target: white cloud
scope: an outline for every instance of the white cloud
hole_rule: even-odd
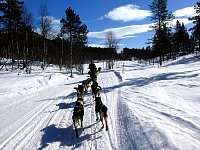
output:
[[[53,35],[53,36],[57,36],[58,33],[60,33],[61,26],[60,19],[56,19],[56,18],[52,16],[48,16],[51,18],[52,27],[52,31],[51,31]]]
[[[56,19],[55,17],[51,17],[52,21],[52,24],[55,25],[61,25],[60,20],[61,19]]]
[[[151,16],[151,12],[148,10],[141,10],[139,6],[135,5],[127,4],[127,5],[116,8],[115,8],[106,14],[104,17],[107,18],[117,21],[121,21],[126,22],[135,20],[138,21],[144,19],[149,16]]]
[[[195,9],[193,8],[195,7],[185,7],[185,8],[177,10],[174,12],[173,13],[174,16],[177,17],[191,17],[195,15],[196,13]]]
[[[108,31],[110,31],[114,32],[114,33],[118,39],[132,38],[137,37],[136,34],[148,32],[153,29],[150,27],[153,26],[153,23],[149,23],[151,24],[134,25],[127,26],[115,28],[109,28],[101,31],[95,32],[89,32],[88,35],[89,38],[92,38],[105,39],[105,36]],[[186,25],[191,23],[193,22],[187,19],[189,18],[177,18],[172,20],[171,25],[174,26],[176,25],[176,22],[178,19],[181,24],[183,21],[184,25]]]
[[[124,38],[128,38],[135,37],[135,34],[147,32],[152,28],[149,27],[153,24],[145,24],[141,25],[134,25],[122,27],[114,28],[105,29],[105,30],[97,32],[90,32],[88,33],[88,37],[89,37],[104,39],[105,37],[106,32],[110,31],[114,32],[114,33],[117,37],[117,38],[121,39]]]
[[[120,37],[120,39],[130,38],[134,38],[138,36],[131,35],[127,35],[127,36]]]
[[[148,32],[153,29],[149,27],[153,25],[153,23],[148,23],[150,24],[134,25],[127,26],[115,28],[109,28],[101,31],[95,32],[89,32],[87,37],[92,38],[105,39],[105,36],[106,32],[111,31],[113,31],[117,37],[119,39],[132,38],[137,37],[136,34]],[[138,9],[140,13],[139,15],[137,14],[137,17],[139,18],[143,18],[140,16],[144,16],[140,11],[138,6],[134,5],[127,5],[125,6],[119,7],[114,9],[108,13],[105,17],[109,18],[113,20],[120,20],[125,22],[126,21],[136,20],[136,17],[134,17],[136,14],[134,11],[137,12]],[[188,17],[191,17],[195,15],[196,13],[195,9],[192,7],[188,7],[174,11],[173,14],[176,18],[172,20],[171,25],[174,26],[176,25],[176,21],[179,20],[179,22],[184,23],[184,25],[187,25],[192,23],[192,21],[188,20]],[[89,44],[94,46],[92,47],[104,47],[104,45],[100,44]],[[148,16],[147,14],[146,17],[151,15],[150,11]],[[141,11],[145,12],[144,10]]]

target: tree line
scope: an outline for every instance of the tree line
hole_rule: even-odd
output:
[[[172,13],[167,10],[167,0],[154,0],[149,6],[152,12],[152,16],[151,19],[154,24],[152,29],[155,33],[150,42],[150,46],[141,49],[129,48],[124,48],[122,52],[118,55],[117,50],[119,41],[115,35],[114,32],[110,31],[105,34],[105,44],[106,48],[91,47],[87,46],[87,35],[89,31],[86,24],[82,23],[80,16],[76,14],[72,8],[66,8],[65,12],[65,17],[60,20],[61,26],[60,32],[55,36],[52,32],[52,19],[45,4],[41,4],[38,11],[39,17],[37,21],[34,20],[32,12],[28,10],[23,1],[17,0],[0,0],[0,58],[6,58],[0,69],[5,66],[7,59],[12,59],[12,64],[18,60],[18,68],[25,69],[28,74],[30,72],[29,67],[33,61],[38,61],[42,62],[41,68],[45,69],[50,64],[54,64],[58,65],[60,69],[65,68],[71,71],[71,77],[73,68],[79,68],[83,63],[87,63],[91,60],[102,60],[112,64],[116,60],[127,60],[133,57],[155,63],[155,59],[159,59],[159,64],[162,65],[162,62],[168,59],[175,59],[180,55],[182,55],[200,51],[200,2],[197,2],[197,5],[193,7],[196,11],[196,16],[189,18],[194,24],[193,28],[190,29],[191,34],[189,34],[184,24],[177,20],[176,25],[173,29],[170,25],[170,21],[174,19]],[[34,27],[34,22],[37,22],[38,28]]]
[[[5,58],[5,62],[1,64],[2,68],[6,63],[6,59],[11,59],[13,63],[17,60],[19,64],[18,68],[24,69],[29,72],[28,68],[31,64],[32,61],[38,61],[42,62],[41,68],[45,69],[50,64],[54,64],[58,65],[60,69],[65,68],[71,71],[71,77],[73,68],[78,68],[81,64],[90,62],[90,60],[94,59],[99,60],[100,57],[103,61],[104,60],[112,58],[117,55],[116,51],[112,47],[102,48],[93,48],[87,46],[87,34],[89,31],[86,25],[82,23],[80,17],[75,13],[73,9],[69,7],[65,11],[65,17],[60,20],[61,26],[60,32],[56,36],[52,32],[52,19],[45,4],[41,4],[38,11],[39,15],[39,19],[37,20],[38,30],[34,27],[34,21],[32,12],[28,10],[23,1],[17,0],[4,0],[0,2],[0,57]],[[103,50],[106,53],[102,53]]]

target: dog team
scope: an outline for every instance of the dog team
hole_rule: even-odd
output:
[[[100,66],[97,70],[95,64],[91,61],[90,65],[89,63],[89,67],[90,71],[88,73],[90,74],[90,78],[85,79],[87,80],[82,81],[82,84],[78,85],[78,87],[75,87],[77,94],[77,99],[76,103],[74,107],[72,118],[73,124],[75,129],[75,133],[77,138],[79,137],[77,128],[79,124],[82,128],[83,126],[84,108],[84,97],[88,90],[91,85],[91,91],[93,99],[94,97],[95,105],[96,121],[98,121],[100,115],[100,120],[102,123],[102,128],[104,128],[104,124],[103,120],[105,121],[106,131],[108,130],[107,118],[108,118],[107,112],[108,110],[106,106],[103,103],[101,99],[100,92],[102,88],[98,85],[97,80],[97,74],[100,73],[101,69]]]

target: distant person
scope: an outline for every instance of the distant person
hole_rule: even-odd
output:
[[[89,65],[90,72],[96,72],[96,66],[91,59],[91,63]]]
[[[91,80],[93,81],[97,79],[97,75],[96,72],[97,74],[97,69],[95,64],[94,64],[92,60],[91,59],[91,64],[90,62],[89,67],[90,71],[88,72],[90,75]]]
[[[82,75],[84,70],[83,63],[82,61],[79,68],[81,73]]]

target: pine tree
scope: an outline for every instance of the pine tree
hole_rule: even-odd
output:
[[[11,58],[13,62],[16,55],[19,60],[19,46],[18,31],[22,24],[22,18],[21,16],[22,12],[22,8],[23,2],[22,2],[18,0],[3,0],[5,1],[1,1],[0,6],[0,11],[2,12],[2,16],[0,16],[0,21],[3,26],[2,28],[4,31],[4,33],[8,34],[9,37],[8,40],[11,40],[7,43],[10,45],[6,46],[10,48],[11,50],[11,52],[7,52],[10,54],[10,58]],[[19,63],[18,66],[19,68]],[[12,68],[13,70],[13,65]],[[17,51],[14,51],[15,50]]]
[[[193,20],[194,26],[192,29],[192,35],[194,40],[194,44],[196,48],[200,53],[200,1],[199,3],[198,1],[196,6],[194,6],[194,8],[196,11],[196,16],[195,16],[191,18],[189,18],[189,20]]]
[[[81,22],[79,15],[77,15],[70,7],[68,8],[67,8],[65,12],[66,16],[66,19],[63,18],[59,21],[62,23],[62,27],[61,30],[62,34],[67,34],[68,39],[70,43],[70,63],[71,77],[73,77],[72,67],[73,65],[73,50],[75,49],[75,45],[85,45],[87,42],[87,32],[88,34],[87,26]]]
[[[167,0],[154,0],[151,5],[149,5],[150,8],[153,14],[151,20],[154,21],[154,26],[152,26],[153,30],[155,30],[156,34],[153,40],[157,40],[152,42],[155,43],[156,43],[156,49],[158,49],[160,60],[160,65],[162,65],[162,56],[164,55],[164,51],[165,51],[163,46],[165,41],[162,40],[163,36],[164,33],[166,37],[167,36],[167,32],[162,32],[164,31],[168,31],[164,29],[168,27],[167,26],[168,22],[172,20],[173,18],[173,17],[172,13],[167,10]]]
[[[173,35],[173,42],[176,54],[175,55],[176,57],[177,53],[179,53],[180,52],[186,54],[184,53],[189,53],[187,52],[188,50],[189,35],[186,28],[184,25],[184,23],[181,24],[177,19],[175,31]]]
[[[32,36],[33,36],[32,26],[33,20],[32,13],[28,10],[26,6],[24,4],[22,11],[23,9],[22,14],[22,19],[23,25],[22,29],[23,37],[22,35],[23,43],[23,48],[24,50],[22,55],[23,57],[23,68],[26,68],[26,73],[30,73],[31,71],[29,65],[28,60],[30,60],[29,43],[29,37]]]
[[[4,15],[0,16],[0,21],[2,24],[4,28],[4,29],[8,29],[8,30],[12,29],[16,29],[15,28],[20,25],[21,21],[22,17],[21,19],[22,8],[23,2],[21,2],[18,0],[3,0],[5,1],[1,1],[0,6],[0,10],[3,14]]]

